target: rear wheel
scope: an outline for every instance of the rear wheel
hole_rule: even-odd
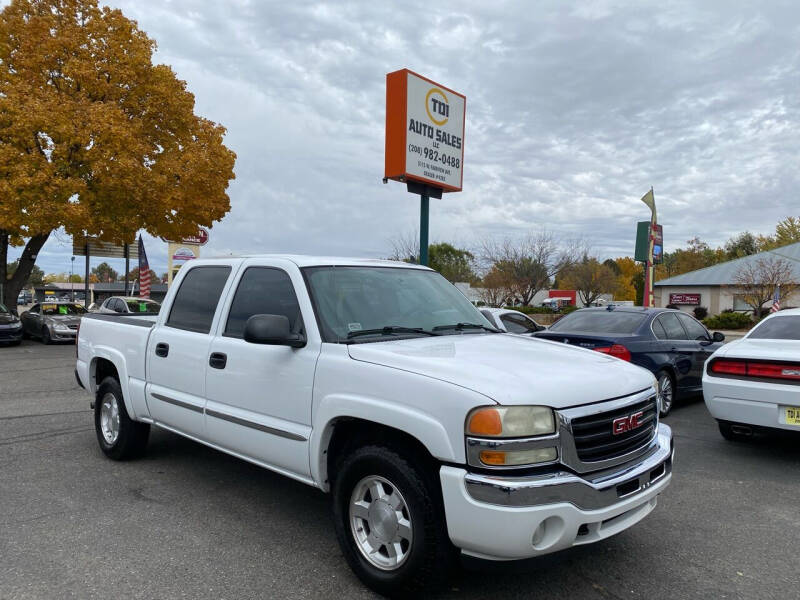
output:
[[[354,449],[344,457],[337,468],[333,490],[333,511],[337,538],[346,560],[361,581],[378,593],[394,597],[405,597],[429,593],[445,583],[455,559],[455,550],[448,537],[438,481],[424,466],[424,461],[409,462],[403,453],[385,446],[371,445]]]
[[[149,437],[150,425],[134,421],[130,418],[124,405],[122,391],[119,383],[114,377],[106,377],[101,383],[97,391],[94,410],[96,435],[101,449],[106,456],[115,460],[123,460],[135,457],[143,454]]]
[[[666,371],[660,371],[657,376],[658,388],[658,399],[659,415],[662,417],[667,416],[673,407],[676,397],[676,390],[674,381],[670,373]]]

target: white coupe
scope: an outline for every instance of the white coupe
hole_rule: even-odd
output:
[[[703,379],[703,393],[705,402],[711,414],[718,422],[721,434],[727,439],[732,440],[747,438],[760,428],[770,428],[800,431],[800,308],[777,312],[764,319],[744,337],[723,346],[712,355],[706,363]]]

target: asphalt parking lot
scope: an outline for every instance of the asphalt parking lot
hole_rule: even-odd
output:
[[[18,347],[0,348],[0,598],[373,598],[346,566],[334,537],[326,496],[313,489],[161,430],[154,430],[146,458],[119,464],[104,458],[97,445],[87,395],[73,379],[74,346],[46,346],[28,340]],[[673,481],[654,512],[638,525],[604,542],[533,560],[500,564],[469,560],[443,597],[454,598],[714,598],[797,598],[800,593],[797,546],[800,535],[800,437],[778,436],[747,443],[724,442],[700,399],[678,405],[667,421],[675,431],[676,455]]]

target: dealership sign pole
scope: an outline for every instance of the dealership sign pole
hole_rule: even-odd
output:
[[[406,183],[408,192],[420,195],[420,243],[419,264],[428,265],[429,198],[440,199],[443,192],[457,192],[462,190],[463,175],[465,115],[466,97],[442,85],[406,69],[402,69],[386,75],[386,127],[384,184],[390,179]]]
[[[654,306],[654,294],[653,290],[654,274],[654,265],[656,261],[660,263],[663,255],[663,234],[661,226],[657,224],[657,215],[654,197],[654,191],[652,187],[641,199],[651,210],[651,221],[645,225],[647,229],[646,253],[642,257],[642,250],[639,233],[642,229],[641,226],[647,222],[639,223],[640,228],[637,232],[637,246],[635,254],[635,260],[642,260],[645,264],[643,307],[649,308]]]
[[[210,235],[208,229],[199,226],[197,234],[185,237],[178,241],[171,240],[163,237],[161,239],[168,244],[167,254],[168,252],[168,287],[170,286],[177,270],[184,265],[186,261],[198,258],[200,254],[200,246],[204,245],[209,241]]]

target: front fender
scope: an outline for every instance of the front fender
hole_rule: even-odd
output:
[[[408,405],[402,405],[377,398],[350,394],[334,394],[322,398],[316,410],[315,422],[310,441],[310,468],[312,477],[324,490],[327,485],[325,481],[327,455],[326,450],[337,420],[344,418],[355,418],[380,424],[403,432],[415,438],[424,445],[433,457],[445,462],[459,462],[461,458],[452,445],[445,427],[430,415]]]

